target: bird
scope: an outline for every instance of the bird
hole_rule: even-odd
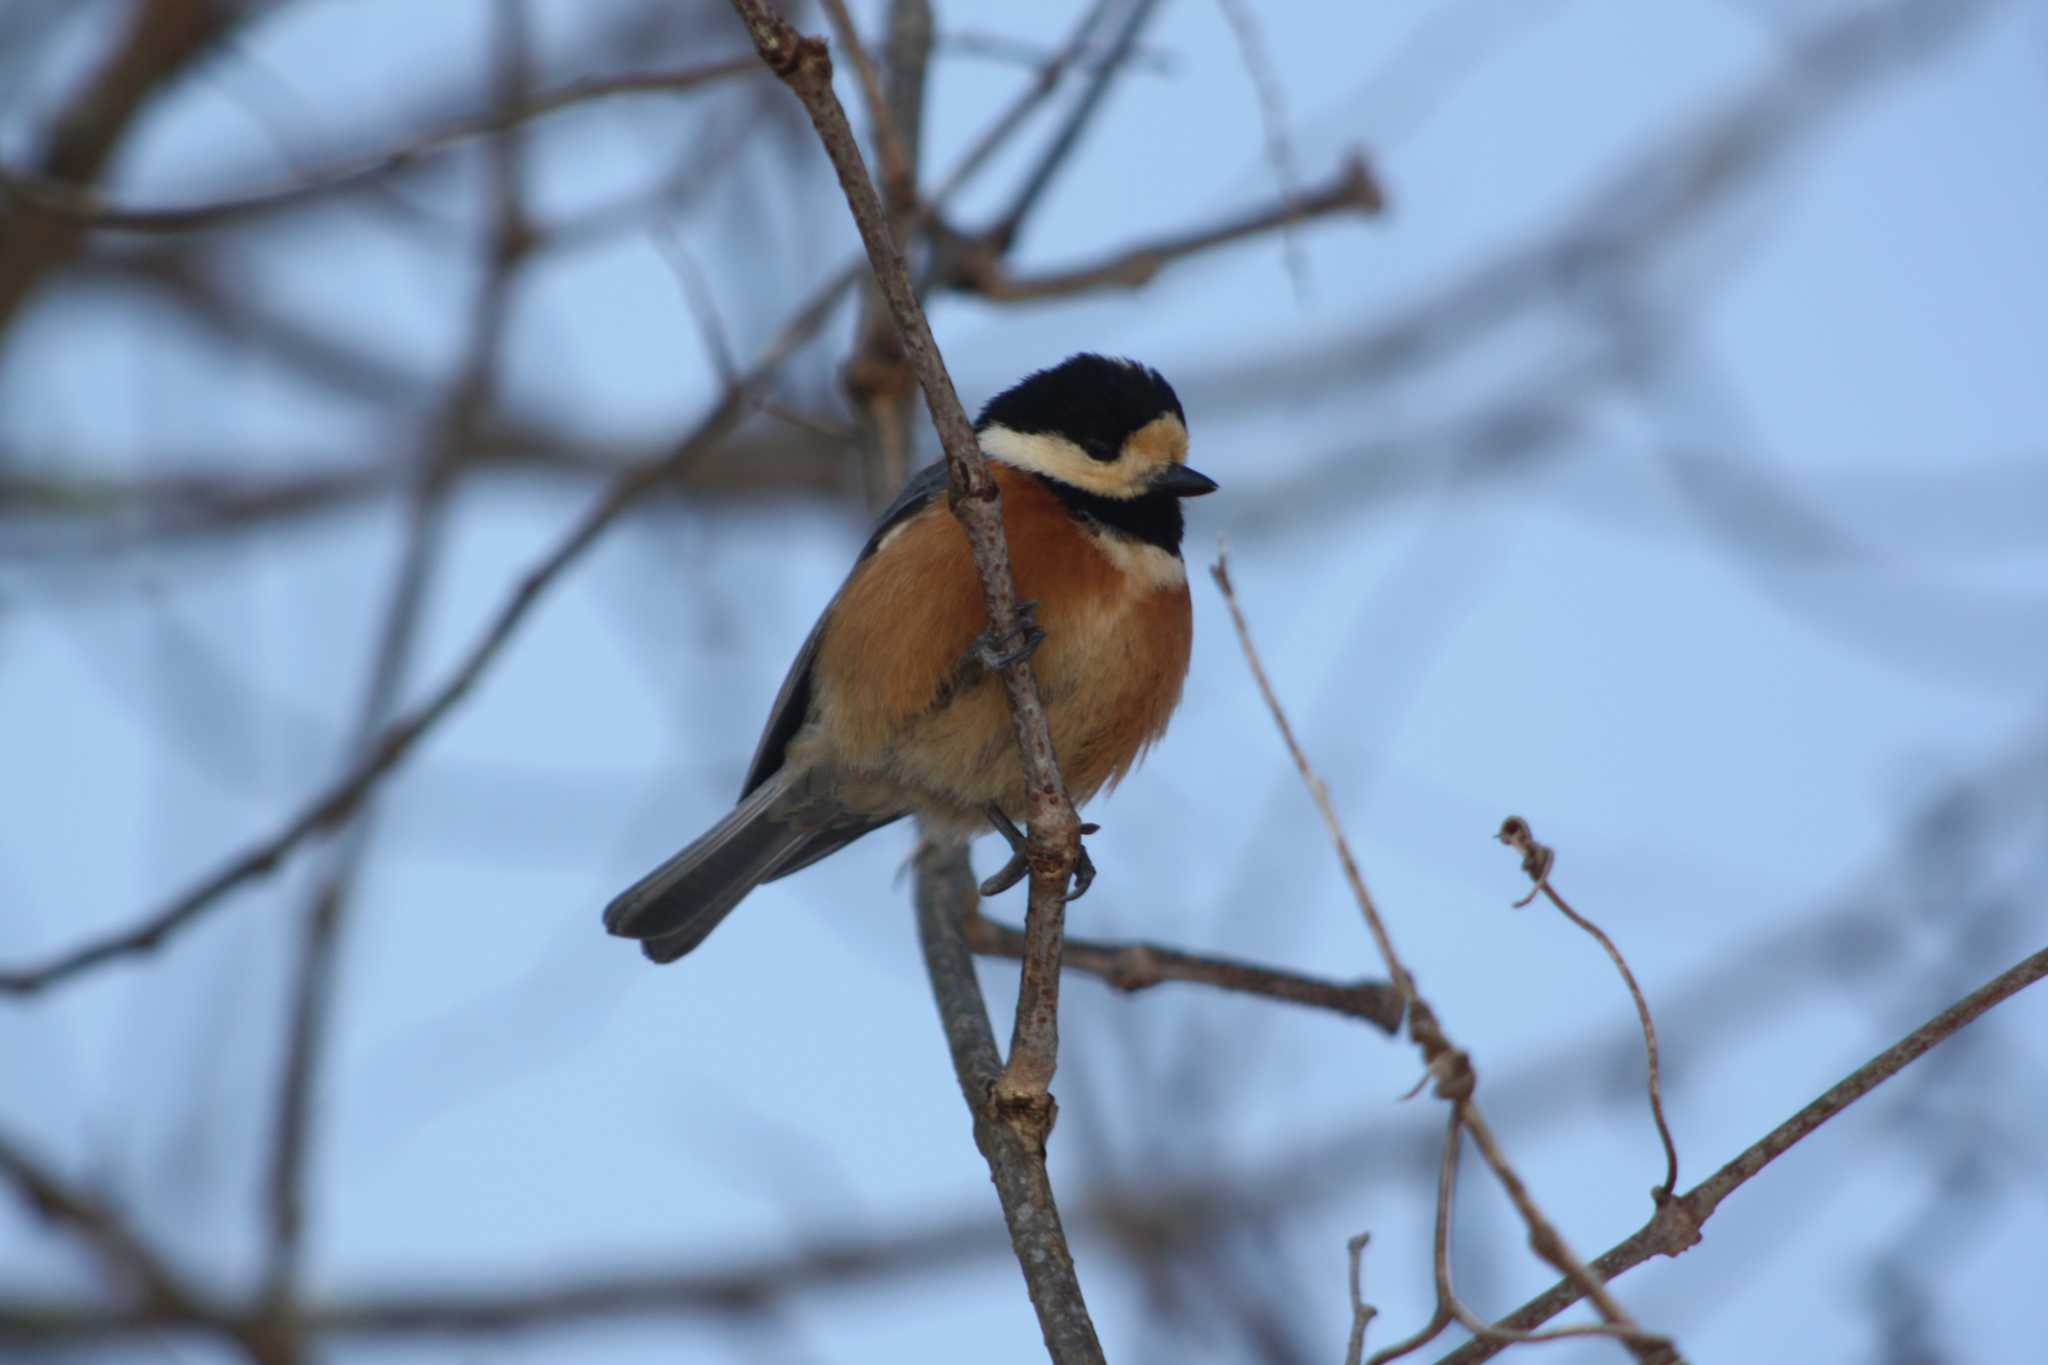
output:
[[[639,940],[648,959],[670,963],[696,948],[755,886],[800,870],[910,813],[921,816],[928,839],[962,841],[991,828],[1011,843],[1012,862],[980,889],[991,896],[1022,879],[1026,788],[999,669],[1029,656],[1063,778],[1076,806],[1121,780],[1163,733],[1183,691],[1192,645],[1191,600],[1182,556],[1183,499],[1216,491],[1216,482],[1188,466],[1186,414],[1172,386],[1154,368],[1086,351],[1026,377],[984,404],[974,428],[997,487],[1025,633],[1007,655],[989,637],[980,582],[964,531],[948,507],[945,463],[916,472],[881,516],[846,578],[803,643],[772,705],[733,811],[609,903],[602,920],[611,934]],[[1095,872],[1084,848],[1070,898],[1085,891]]]

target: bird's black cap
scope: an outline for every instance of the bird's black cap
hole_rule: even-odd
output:
[[[1128,436],[1162,415],[1171,414],[1185,424],[1185,413],[1171,385],[1156,371],[1136,361],[1081,352],[1054,366],[1034,373],[987,402],[976,421],[977,431],[997,424],[1019,432],[1058,435],[1073,441],[1096,460],[1115,461]]]

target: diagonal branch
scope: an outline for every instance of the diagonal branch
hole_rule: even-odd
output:
[[[41,1216],[70,1225],[114,1275],[135,1287],[149,1309],[199,1319],[206,1316],[196,1299],[164,1262],[145,1246],[112,1210],[63,1182],[5,1136],[0,1136],[0,1176],[13,1184],[28,1204]]]

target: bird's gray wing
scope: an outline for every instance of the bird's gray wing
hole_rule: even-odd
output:
[[[826,621],[830,618],[832,604],[828,604],[802,645],[772,705],[768,719],[747,772],[741,795],[742,801],[781,768],[789,744],[808,717],[812,699],[813,666]],[[874,553],[888,532],[933,504],[947,486],[946,467],[942,461],[929,465],[911,477],[881,516],[856,562],[856,566]]]

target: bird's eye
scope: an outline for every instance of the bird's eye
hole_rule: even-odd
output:
[[[1098,436],[1081,437],[1078,443],[1091,459],[1104,463],[1114,463],[1118,458],[1121,451],[1118,445]]]

